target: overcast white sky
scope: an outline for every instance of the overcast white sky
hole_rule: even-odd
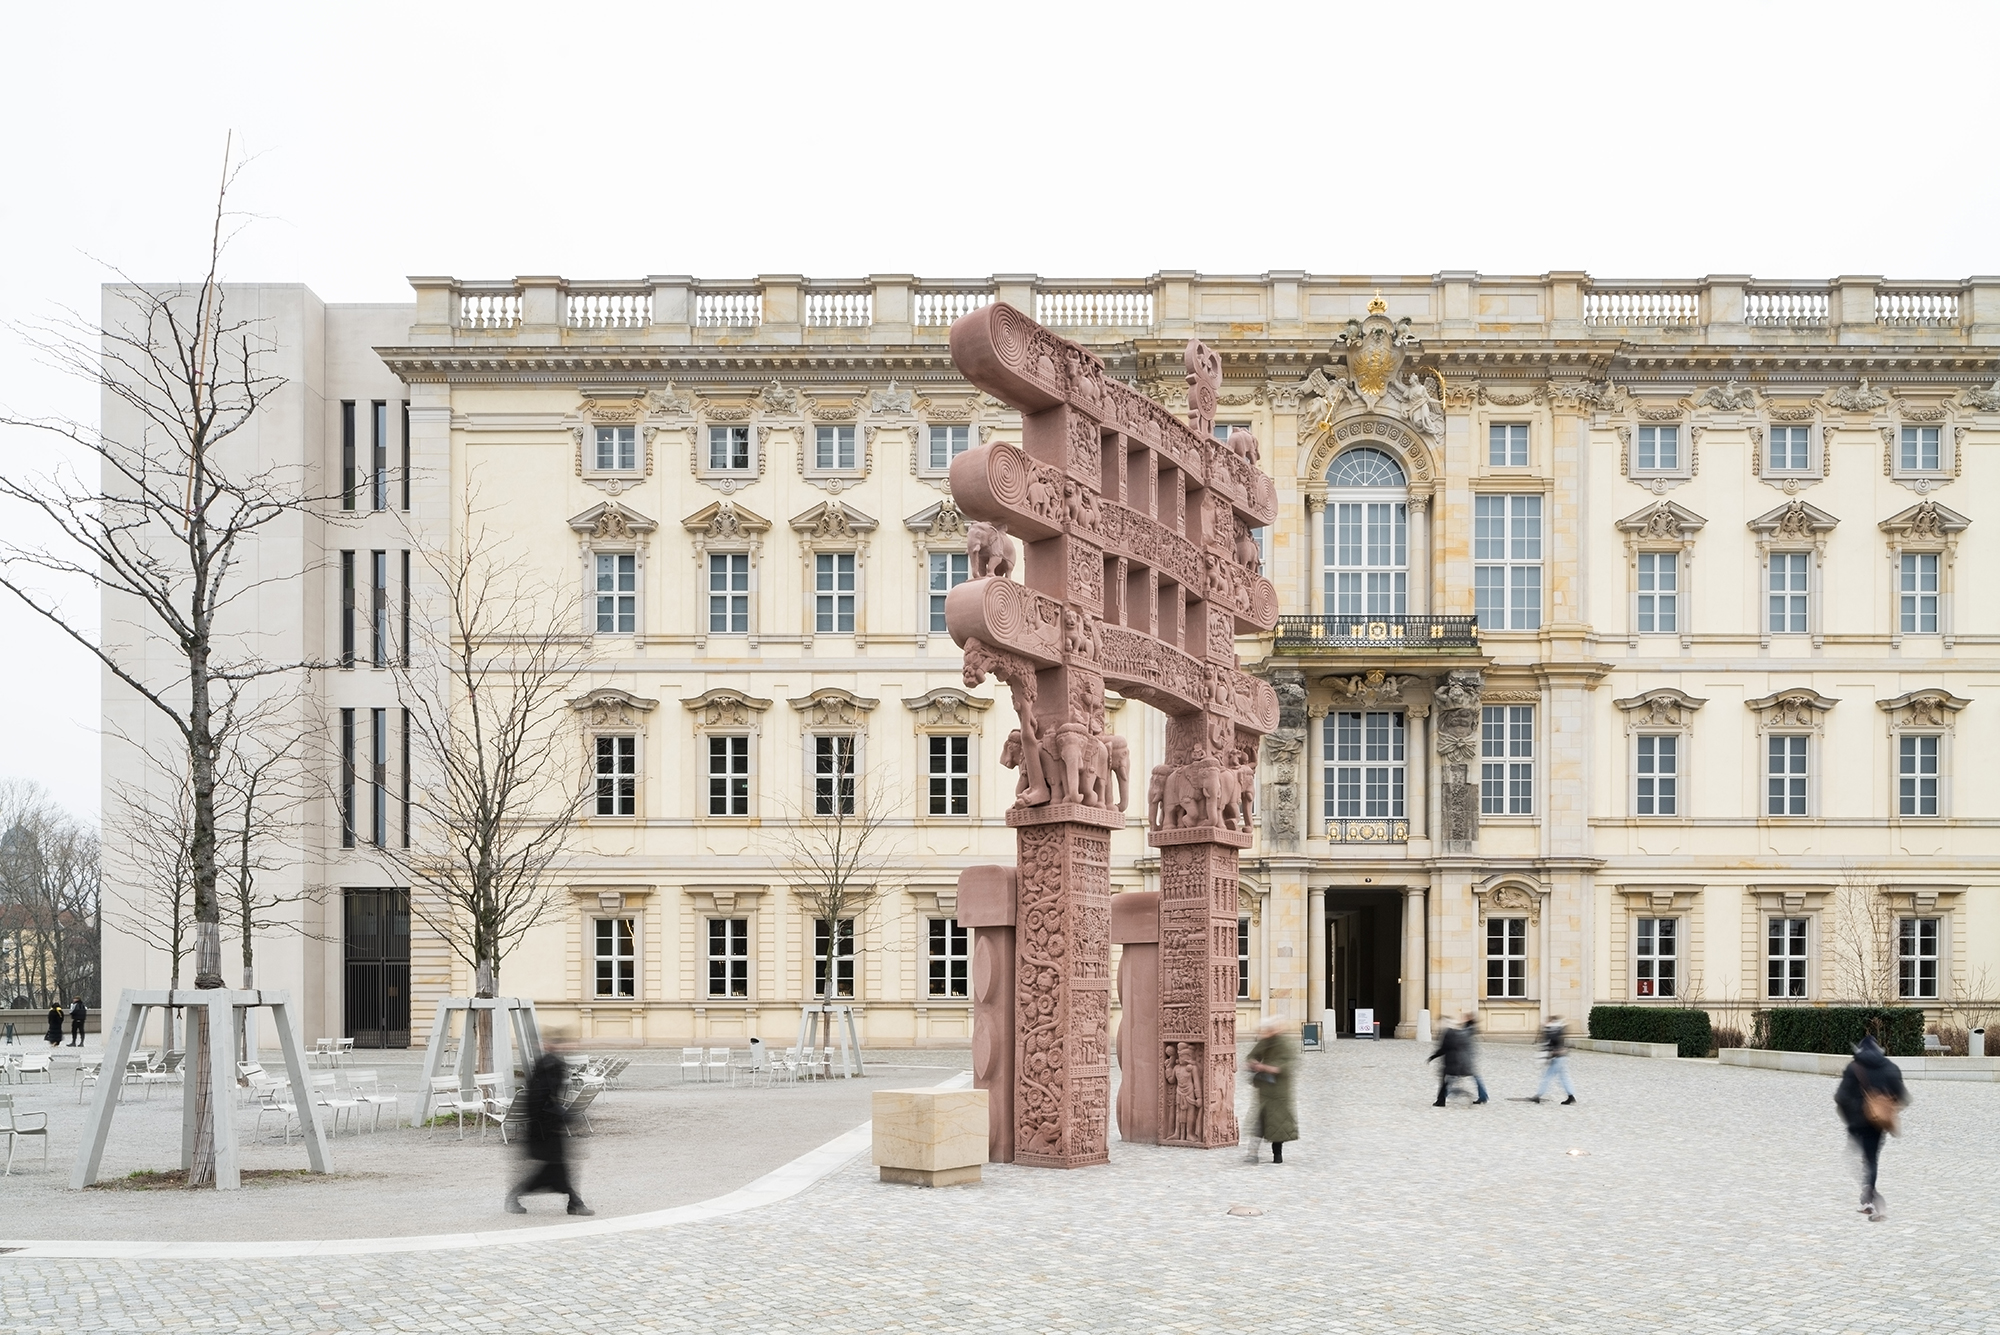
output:
[[[329,301],[408,300],[405,275],[635,277],[648,273],[971,276],[1010,270],[1061,276],[1143,275],[1161,268],[1386,273],[1582,269],[1610,277],[1872,273],[1939,280],[2000,271],[1994,80],[2000,6],[1984,4],[1205,5],[410,4],[8,6],[0,21],[9,67],[0,98],[0,320],[92,309],[108,263],[145,280],[196,277],[226,130],[256,153],[237,202],[262,216],[231,253],[228,279],[305,282]],[[75,810],[96,812],[98,677],[86,655],[0,603],[0,776],[38,779]],[[90,417],[96,395],[39,367],[14,333],[0,329],[0,408]],[[0,439],[0,468],[45,467],[45,445]]]

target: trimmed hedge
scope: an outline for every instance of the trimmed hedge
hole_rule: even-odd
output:
[[[1714,1049],[1710,1017],[1707,1011],[1670,1007],[1613,1006],[1599,1005],[1591,1009],[1588,1020],[1589,1038],[1605,1040],[1677,1044],[1680,1057],[1707,1057]]]
[[[1757,1046],[1776,1050],[1847,1055],[1871,1031],[1888,1056],[1923,1056],[1924,1014],[1921,1008],[1788,1006],[1756,1012]]]

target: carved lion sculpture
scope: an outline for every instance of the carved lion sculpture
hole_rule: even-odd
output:
[[[1016,564],[1014,545],[1004,526],[986,521],[976,521],[968,528],[967,539],[971,575],[974,579],[991,577],[1008,578],[1013,574]]]
[[[1245,428],[1238,427],[1232,430],[1227,442],[1227,448],[1247,463],[1254,466],[1260,462],[1260,450],[1255,436]]]
[[[1237,535],[1234,546],[1234,555],[1237,562],[1253,574],[1261,574],[1261,554],[1254,538],[1248,529],[1239,524],[1236,530]]]
[[[1092,629],[1088,615],[1073,607],[1064,608],[1062,615],[1064,652],[1089,657],[1095,657]]]

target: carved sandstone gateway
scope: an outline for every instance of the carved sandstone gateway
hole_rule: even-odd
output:
[[[1110,842],[1125,803],[1126,758],[1105,734],[1106,686],[1167,713],[1164,802],[1149,800],[1163,891],[1121,918],[1121,939],[1156,947],[1127,953],[1153,974],[1127,980],[1120,1124],[1126,1138],[1205,1147],[1237,1144],[1234,1104],[1237,850],[1249,846],[1247,790],[1258,740],[1279,722],[1273,688],[1239,670],[1233,639],[1276,626],[1276,597],[1240,535],[1275,519],[1274,484],[1254,466],[1255,444],[1224,445],[1210,437],[1221,363],[1203,344],[1188,343],[1190,423],[1106,375],[1100,359],[1002,303],[958,319],[949,336],[954,361],[969,382],[1023,414],[1022,446],[998,442],[965,452],[951,464],[951,492],[961,512],[1023,541],[1022,582],[999,560],[947,595],[946,625],[964,651],[967,686],[993,675],[1008,684],[1020,724],[1004,759],[1018,762],[1024,778],[1007,822],[1018,829],[1019,868],[972,868],[961,881],[961,916],[975,932],[975,1083],[990,1091],[992,1158],[1062,1168],[1108,1159]]]

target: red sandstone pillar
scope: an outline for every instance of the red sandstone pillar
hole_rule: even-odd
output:
[[[1160,1141],[1160,1073],[1159,988],[1160,894],[1156,892],[1126,892],[1111,898],[1112,943],[1121,947],[1118,982],[1121,1016],[1116,1049],[1121,1077],[1116,1109],[1120,1139],[1126,1142],[1156,1144]]]
[[[988,1093],[990,1162],[1007,1163],[1014,1160],[1016,948],[1017,885],[1016,868],[1000,865],[981,865],[960,872],[957,905],[959,922],[973,932],[972,978],[974,1087]]]

